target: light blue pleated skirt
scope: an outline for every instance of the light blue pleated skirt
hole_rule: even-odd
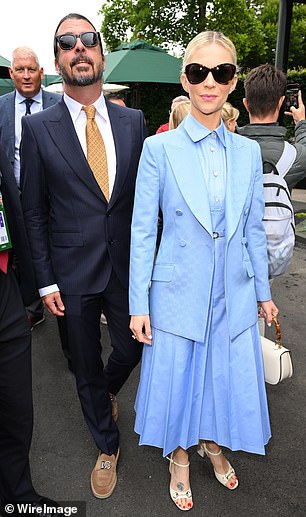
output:
[[[263,369],[260,340],[257,323],[231,341],[229,336],[225,304],[224,287],[224,238],[215,239],[215,269],[211,301],[210,317],[207,326],[207,337],[204,342],[197,342],[152,328],[152,346],[144,345],[140,379],[135,405],[136,417],[135,430],[140,436],[140,445],[150,445],[162,448],[164,457],[179,446],[185,449],[198,444],[199,439],[213,441],[232,450],[241,450],[264,455],[266,445],[271,435]]]

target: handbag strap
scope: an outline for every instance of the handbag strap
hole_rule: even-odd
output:
[[[282,347],[281,340],[282,336],[280,328],[280,324],[277,318],[278,317],[273,317],[272,320],[275,326],[276,335],[276,339],[275,342],[278,346],[280,348]]]

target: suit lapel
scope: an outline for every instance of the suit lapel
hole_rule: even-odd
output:
[[[8,126],[6,130],[5,134],[9,135],[8,141],[9,139],[10,152],[7,154],[11,157],[14,158],[15,148],[15,97],[16,93],[12,91],[11,97],[7,97],[7,122]]]
[[[115,182],[109,204],[112,206],[120,193],[128,172],[131,158],[131,152],[132,146],[131,137],[132,133],[131,128],[131,122],[129,117],[118,110],[116,106],[114,107],[112,103],[106,100],[106,104],[110,120],[113,136],[116,154],[116,173]]]
[[[71,168],[81,181],[101,199],[106,202],[105,198],[95,179],[89,166],[76,133],[69,111],[64,102],[64,99],[54,106],[54,118],[45,121],[45,125],[52,139],[64,158],[69,164]]]

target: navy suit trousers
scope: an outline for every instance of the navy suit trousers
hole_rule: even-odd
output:
[[[143,345],[132,339],[129,323],[128,294],[127,290],[123,288],[113,270],[109,281],[104,291],[96,294],[82,295],[66,295],[61,293],[62,299],[65,306],[65,318],[66,322],[73,369],[75,374],[78,393],[85,419],[98,448],[105,453],[111,455],[117,451],[119,443],[118,428],[112,419],[109,392],[116,395],[140,360]],[[111,343],[113,349],[104,367],[101,355],[102,351],[101,340],[100,319],[102,308],[107,320]]]

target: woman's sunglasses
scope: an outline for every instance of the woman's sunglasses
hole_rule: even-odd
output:
[[[190,63],[185,68],[185,73],[189,83],[194,85],[199,84],[205,80],[210,72],[212,73],[214,79],[217,83],[225,85],[229,83],[233,78],[236,72],[236,66],[232,64],[228,63],[221,64],[211,68],[205,66],[197,63]]]
[[[85,47],[93,47],[97,46],[100,42],[100,33],[92,31],[84,32],[78,34],[68,33],[60,35],[55,36],[55,50],[57,41],[62,50],[70,50],[74,48],[79,37],[81,41]]]

